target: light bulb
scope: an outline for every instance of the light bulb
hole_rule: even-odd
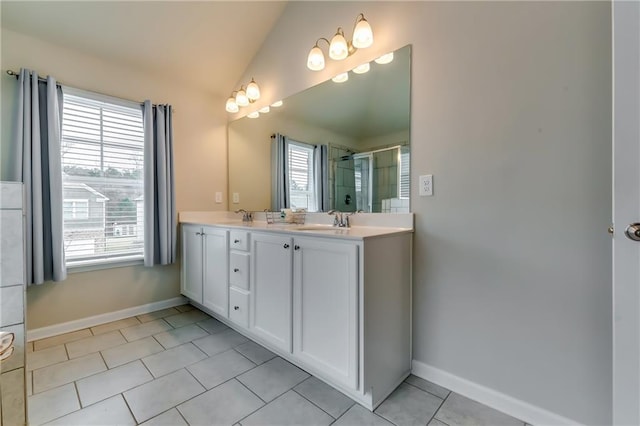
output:
[[[353,46],[357,48],[365,48],[370,47],[373,43],[373,35],[371,27],[363,15],[362,19],[357,22],[354,29],[353,38]]]
[[[339,83],[345,82],[347,81],[349,77],[348,72],[343,73],[339,74],[338,75],[332,78],[332,81]]]
[[[265,114],[270,112],[270,107],[268,106],[266,106],[264,107],[260,109],[259,108],[259,113],[261,113]]]
[[[319,71],[325,68],[325,60],[324,55],[321,49],[316,44],[310,51],[308,57],[307,67],[313,71]]]
[[[260,114],[259,113],[258,111],[256,111],[249,113],[247,116],[247,117],[252,118],[258,118]]]
[[[394,57],[394,53],[393,52],[389,52],[391,53],[388,53],[379,57],[380,58],[375,59],[375,62],[378,64],[387,64],[393,61]]]
[[[225,108],[227,112],[233,113],[237,113],[239,110],[239,108],[235,101],[235,98],[232,96],[227,99]]]
[[[236,96],[235,101],[238,106],[243,107],[248,106],[249,104],[249,100],[244,89],[242,88],[237,92]]]
[[[283,101],[282,100],[278,100],[280,101],[277,101],[271,104],[271,107],[276,107],[276,108],[281,106],[283,105]]]
[[[331,59],[338,60],[342,60],[348,57],[348,48],[346,40],[342,34],[342,30],[340,27],[337,32],[332,39],[330,43],[329,51],[329,55]]]
[[[370,65],[368,62],[360,65],[359,65],[352,70],[354,73],[359,74],[363,74],[369,71],[370,69]]]
[[[246,94],[248,99],[254,101],[260,98],[260,90],[258,85],[252,77],[251,81],[248,85],[246,90]]]

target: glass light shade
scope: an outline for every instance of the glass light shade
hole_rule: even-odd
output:
[[[271,107],[279,107],[283,105],[283,101],[282,100],[278,100],[280,101],[277,101],[271,104]]]
[[[249,113],[247,116],[247,117],[252,118],[258,118],[260,114],[259,113],[258,111],[256,111]]]
[[[310,70],[315,71],[319,71],[325,68],[325,60],[324,55],[321,49],[316,45],[310,51],[308,57],[307,66]]]
[[[360,65],[359,65],[352,70],[354,73],[359,74],[363,74],[369,71],[370,69],[370,65],[368,62]]]
[[[338,60],[342,60],[348,57],[348,48],[346,40],[339,30],[334,36],[331,40],[329,50],[329,55],[331,59]]]
[[[388,53],[379,57],[380,58],[375,59],[375,62],[378,64],[387,64],[393,61],[394,57],[394,53],[393,52],[389,52],[391,53]]]
[[[226,108],[225,106],[226,111],[231,113],[235,113],[239,111],[239,108],[235,101],[235,99],[232,95],[232,97],[228,98],[226,102]]]
[[[373,43],[373,35],[371,27],[367,20],[363,18],[359,21],[358,21],[354,29],[353,40],[353,46],[357,48],[365,48],[370,47]]]
[[[270,107],[268,106],[266,106],[259,109],[259,113],[261,113],[265,114],[270,112]]]
[[[338,75],[332,78],[332,81],[339,83],[345,82],[347,81],[349,77],[348,72],[343,73],[339,74]]]
[[[249,105],[249,100],[244,89],[242,89],[237,92],[235,100],[236,104],[241,107],[244,107]]]
[[[249,100],[253,100],[254,101],[260,98],[260,90],[258,84],[252,79],[250,83],[248,85],[246,91],[246,95]]]

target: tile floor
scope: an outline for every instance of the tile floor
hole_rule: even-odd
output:
[[[410,377],[372,413],[339,392],[204,313],[187,304],[29,343],[27,360],[30,425],[83,425],[329,425],[353,426],[358,425],[395,426],[412,425],[524,425],[523,422],[414,376]]]

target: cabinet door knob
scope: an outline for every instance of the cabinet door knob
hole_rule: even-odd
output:
[[[286,243],[282,246],[286,249],[288,249],[290,247],[289,244]]]
[[[300,248],[300,246],[299,245],[295,245],[294,248],[294,250],[299,250]]]
[[[234,310],[239,310],[239,306],[234,306]]]
[[[235,245],[236,244],[240,242],[240,240],[236,239],[234,241]]]
[[[238,268],[234,268],[234,272],[239,272],[239,269]]]
[[[200,232],[196,232],[195,236],[196,235],[201,235],[201,233]]]

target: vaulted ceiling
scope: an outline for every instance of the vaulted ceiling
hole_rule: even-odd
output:
[[[2,1],[1,3],[1,19],[2,27],[72,49],[167,78],[181,78],[217,96],[226,97],[250,62],[284,10],[286,2],[276,1],[197,1],[127,1]]]

